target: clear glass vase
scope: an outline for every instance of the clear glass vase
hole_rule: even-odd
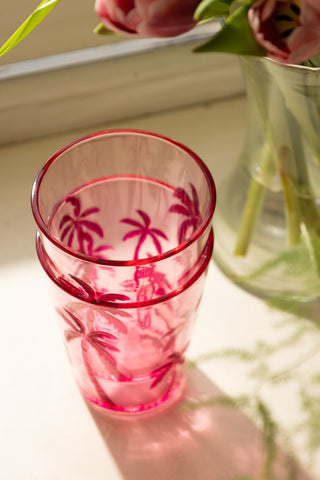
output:
[[[215,244],[214,259],[221,270],[237,284],[254,294],[263,298],[278,297],[288,297],[300,302],[316,301],[320,296],[320,69],[307,67],[280,64],[265,58],[245,57],[240,60],[246,82],[248,101],[248,121],[247,132],[242,151],[234,170],[218,187],[218,194],[215,225]]]

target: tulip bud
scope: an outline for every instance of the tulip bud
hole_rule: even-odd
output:
[[[171,37],[179,35],[190,30],[195,26],[194,13],[196,8],[201,0],[96,0],[95,5],[95,11],[101,22],[108,30],[128,36],[143,37]]]
[[[249,10],[248,14],[248,18],[257,42],[266,49],[270,58],[285,63],[300,63],[307,60],[320,51],[320,4],[319,0],[257,0]]]

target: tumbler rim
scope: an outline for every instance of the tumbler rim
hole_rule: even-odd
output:
[[[210,225],[216,204],[216,187],[212,176],[208,168],[201,158],[192,150],[183,144],[164,135],[145,130],[135,129],[109,129],[92,133],[78,138],[66,144],[49,157],[37,174],[33,183],[31,195],[31,207],[34,218],[41,233],[53,244],[60,250],[74,258],[94,264],[98,265],[118,267],[138,266],[156,263],[179,253],[192,244],[205,232]],[[58,157],[68,150],[76,145],[93,138],[112,135],[124,135],[122,134],[148,136],[162,140],[171,144],[187,153],[200,168],[206,180],[211,201],[207,212],[198,228],[193,233],[189,239],[179,244],[174,248],[153,256],[140,259],[114,260],[98,258],[84,253],[79,252],[67,246],[51,233],[41,215],[39,205],[39,192],[43,177]]]
[[[208,239],[198,260],[202,260],[199,267],[192,276],[181,285],[177,286],[175,289],[160,296],[152,299],[140,301],[110,301],[96,302],[92,304],[88,298],[78,296],[74,291],[66,291],[61,282],[61,276],[53,274],[52,270],[46,266],[42,259],[42,255],[45,250],[41,244],[41,240],[39,235],[37,235],[36,243],[36,247],[39,260],[45,272],[54,284],[68,294],[80,301],[91,304],[97,307],[119,309],[123,310],[130,309],[151,307],[170,300],[179,295],[191,287],[204,273],[208,267],[212,255],[214,244],[214,235],[212,227],[211,227]],[[203,254],[206,257],[203,259]]]

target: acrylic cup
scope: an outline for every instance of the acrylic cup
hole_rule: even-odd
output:
[[[186,147],[168,138],[148,132],[128,130],[110,130],[81,138],[62,148],[47,161],[36,177],[32,192],[32,209],[38,227],[37,238],[37,253],[42,266],[52,281],[55,308],[59,318],[67,351],[79,389],[86,398],[109,411],[128,412],[143,412],[178,397],[182,390],[184,377],[183,364],[203,290],[204,282],[213,247],[213,236],[211,221],[215,206],[215,186],[210,172],[198,156]]]

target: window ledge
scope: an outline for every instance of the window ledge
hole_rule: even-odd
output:
[[[204,103],[243,93],[244,89],[240,68],[236,56],[221,54],[193,54],[192,49],[207,39],[218,26],[214,24],[204,24],[185,35],[169,40],[140,39],[120,42],[7,65],[0,67],[0,144],[34,138],[78,128],[83,128],[152,113]]]

